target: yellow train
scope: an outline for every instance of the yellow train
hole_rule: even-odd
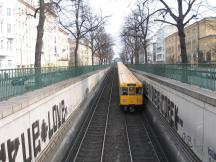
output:
[[[142,107],[143,103],[143,84],[133,75],[131,71],[128,70],[128,69],[123,63],[119,62],[117,64],[118,69],[119,87],[119,88],[120,108],[123,110],[128,110],[131,112],[136,111],[134,110],[138,107]]]

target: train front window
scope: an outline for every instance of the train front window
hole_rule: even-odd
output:
[[[136,88],[132,87],[129,87],[129,95],[136,95]]]
[[[123,87],[122,89],[121,87],[121,95],[128,95],[128,88]]]
[[[136,94],[143,94],[142,89],[143,88],[140,87],[136,88]]]

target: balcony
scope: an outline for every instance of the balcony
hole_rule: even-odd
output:
[[[13,57],[14,56],[14,52],[12,48],[12,50],[3,49],[0,49],[0,56],[7,57]]]

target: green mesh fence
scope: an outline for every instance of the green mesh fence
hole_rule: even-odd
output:
[[[128,65],[129,67],[146,72],[172,79],[180,81],[189,84],[196,85],[203,88],[208,89],[215,91],[216,89],[216,64],[137,64],[135,65]]]
[[[11,97],[23,94],[29,91],[30,91],[44,87],[58,82],[78,76],[87,73],[91,72],[108,67],[107,65],[96,65],[92,66],[72,67],[52,67],[36,68],[32,68],[12,69],[0,70],[0,101],[5,100]]]

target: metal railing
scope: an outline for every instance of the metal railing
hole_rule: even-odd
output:
[[[93,65],[95,66],[69,67],[71,66],[65,67],[54,67],[32,68],[12,69],[8,69],[0,70],[0,101],[2,101],[14,96],[17,96],[36,89],[40,89],[41,88],[58,82],[78,76],[87,73],[108,67],[107,65]]]
[[[180,81],[184,83],[185,83],[198,86],[207,89],[214,91],[216,90],[216,64],[137,64],[135,65],[128,65],[129,67],[146,72],[161,76]]]

